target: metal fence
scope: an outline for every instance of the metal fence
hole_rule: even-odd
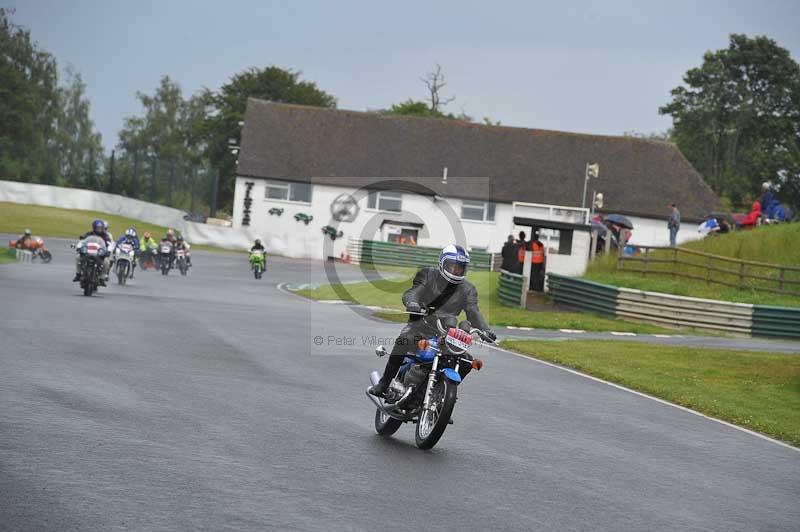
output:
[[[354,263],[391,265],[395,266],[420,267],[437,265],[441,249],[430,247],[415,246],[368,240],[350,239],[347,247],[348,253]],[[493,254],[481,251],[470,251],[470,269],[481,271],[491,270],[493,262]]]
[[[511,273],[505,270],[500,270],[498,281],[497,295],[499,300],[503,305],[517,307],[525,307],[526,303],[527,289],[528,284],[527,279],[520,274]]]
[[[644,276],[651,275],[664,275],[704,281],[708,284],[718,284],[739,289],[747,289],[793,296],[800,296],[800,267],[796,267],[752,261],[738,259],[700,252],[679,247],[662,247],[638,246],[642,252],[631,256],[619,255],[616,266],[617,271],[640,273]]]
[[[550,273],[547,279],[550,294],[559,305],[614,317],[618,316],[659,325],[676,326],[757,336],[800,338],[800,308],[789,308],[747,304],[702,299],[616,287]]]
[[[550,295],[559,303],[574,308],[611,316],[615,315],[619,288],[571,277],[550,273],[547,276],[547,283]]]

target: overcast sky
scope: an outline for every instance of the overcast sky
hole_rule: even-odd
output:
[[[457,98],[447,110],[501,121],[505,125],[604,134],[663,131],[670,126],[670,119],[657,113],[687,69],[700,63],[704,51],[726,47],[729,33],[765,34],[789,50],[796,61],[800,56],[800,1],[614,1],[594,2],[518,1],[332,1],[198,0],[190,1],[98,0],[0,0],[0,6],[16,8],[15,21],[30,28],[35,39],[56,57],[60,65],[74,64],[87,83],[93,118],[109,150],[115,143],[124,117],[139,112],[135,91],[152,92],[162,75],[171,75],[188,95],[205,86],[215,90],[242,69],[272,65],[301,70],[304,76],[337,98],[339,108],[359,110],[376,109],[411,98],[423,99],[427,92],[418,78],[439,62],[449,82],[444,92]]]

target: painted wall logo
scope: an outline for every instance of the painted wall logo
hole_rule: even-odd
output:
[[[351,194],[342,193],[333,200],[330,207],[331,214],[334,220],[338,222],[352,222],[357,218],[359,211],[359,205],[355,198]]]
[[[246,191],[244,199],[244,205],[243,216],[241,226],[249,226],[251,218],[250,216],[251,212],[252,200],[251,192],[254,186],[254,182],[248,182],[244,185],[246,186]]]

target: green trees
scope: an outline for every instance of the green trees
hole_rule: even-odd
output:
[[[701,66],[689,70],[684,77],[685,85],[671,90],[672,100],[660,109],[660,113],[671,115],[673,119],[672,137],[682,151],[717,193],[740,204],[748,194],[757,195],[763,180],[779,183],[783,197],[800,206],[800,89],[800,68],[786,50],[767,37],[748,38],[744,35],[733,34],[728,48],[706,53]]]
[[[58,87],[58,66],[52,55],[41,49],[33,42],[29,31],[13,24],[7,10],[0,8],[0,178],[95,188],[100,186],[100,165],[103,157],[100,139],[89,116],[89,103],[85,96],[85,85],[78,73],[69,66],[66,70],[66,85]]]
[[[54,161],[48,150],[54,140],[55,119],[58,112],[57,81],[57,66],[52,56],[38,47],[32,40],[29,31],[13,24],[6,9],[0,8],[0,175],[19,180],[47,182],[54,182],[57,173]]]
[[[333,96],[318,88],[315,83],[300,79],[300,72],[280,68],[276,66],[270,66],[261,69],[252,68],[234,75],[218,92],[205,91],[202,97],[209,110],[199,132],[205,143],[205,155],[213,166],[219,170],[220,176],[218,204],[223,205],[232,204],[235,181],[235,166],[236,156],[232,154],[228,144],[231,138],[239,145],[241,128],[239,124],[244,118],[247,100],[251,97],[275,102],[335,108],[336,100]]]
[[[66,69],[67,83],[57,91],[58,107],[55,123],[54,149],[50,153],[55,160],[58,174],[55,181],[59,184],[89,188],[101,188],[100,175],[97,169],[102,166],[103,154],[100,135],[93,130],[94,125],[89,116],[90,103],[85,95],[85,84],[80,75],[71,66]]]
[[[163,76],[153,94],[138,92],[137,97],[142,106],[143,115],[126,117],[119,135],[118,149],[119,156],[117,165],[121,191],[130,196],[141,197],[175,206],[184,206],[194,211],[198,185],[204,178],[208,183],[212,171],[204,157],[205,146],[201,132],[201,125],[207,113],[206,104],[202,94],[185,99],[179,85],[168,76]]]

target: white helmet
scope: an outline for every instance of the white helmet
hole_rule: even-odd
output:
[[[770,188],[770,183],[768,182],[763,182],[762,185],[762,189],[766,189],[765,190]]]
[[[125,235],[130,237],[135,238],[137,237],[137,234],[134,228],[129,228],[125,231]]]
[[[439,259],[439,270],[442,276],[451,283],[456,284],[462,283],[466,276],[468,267],[470,260],[469,254],[466,249],[460,246],[451,244],[442,249]]]

